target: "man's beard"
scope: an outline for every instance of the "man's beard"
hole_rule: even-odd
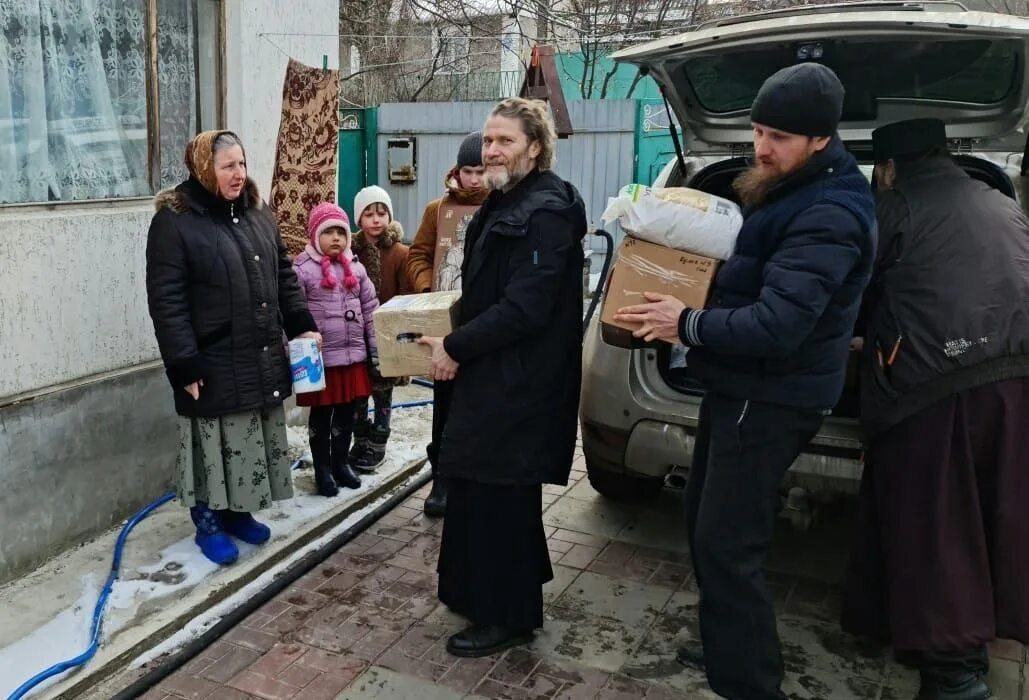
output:
[[[484,180],[485,187],[491,190],[510,190],[528,175],[532,168],[528,152],[524,151],[518,157],[513,165],[501,165],[503,172],[496,172],[490,168],[495,166],[487,165]]]
[[[754,208],[762,205],[765,201],[769,192],[784,179],[788,176],[770,168],[755,164],[739,175],[734,181],[732,186],[744,206],[748,208]]]

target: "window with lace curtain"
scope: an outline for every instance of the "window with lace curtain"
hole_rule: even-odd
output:
[[[153,185],[170,186],[186,177],[182,159],[185,144],[200,130],[218,127],[219,43],[219,0],[161,0],[157,3],[157,56],[150,55],[146,34],[148,0],[2,0],[3,11],[0,15],[0,204],[104,199],[153,195]],[[147,82],[156,73],[159,124],[150,125]],[[150,128],[157,130],[153,153],[147,136]],[[156,58],[156,71],[150,71],[150,60]]]

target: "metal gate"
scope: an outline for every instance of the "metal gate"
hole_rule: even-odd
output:
[[[444,176],[455,164],[458,147],[466,134],[481,129],[495,102],[466,102],[462,103],[397,103],[380,105],[378,116],[378,182],[391,194],[397,219],[404,227],[408,240],[412,238],[427,204],[444,193]],[[568,104],[575,135],[558,142],[556,173],[576,186],[584,199],[591,228],[602,227],[600,217],[609,196],[614,196],[620,187],[633,181],[635,173],[635,146],[637,115],[637,100],[572,102]],[[603,248],[601,239],[593,238],[591,245]]]

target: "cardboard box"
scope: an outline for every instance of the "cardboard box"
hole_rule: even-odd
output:
[[[631,336],[640,325],[616,321],[612,318],[619,308],[645,302],[643,292],[653,292],[672,295],[691,308],[700,309],[705,307],[719,262],[715,259],[665,247],[626,236],[620,248],[603,301],[601,320],[604,340],[610,344],[626,347],[642,344]]]
[[[373,319],[378,345],[380,373],[385,377],[420,376],[429,374],[431,349],[416,342],[420,336],[443,337],[449,334],[456,325],[461,293],[457,291],[445,291],[395,297],[374,312]]]

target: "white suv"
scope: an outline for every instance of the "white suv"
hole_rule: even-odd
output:
[[[955,3],[872,3],[796,8],[712,22],[688,33],[623,50],[614,59],[635,64],[658,81],[685,132],[682,163],[677,157],[664,169],[655,186],[688,186],[733,199],[731,182],[747,166],[752,134],[748,110],[762,82],[779,68],[814,59],[834,69],[847,89],[840,135],[870,176],[870,133],[877,126],[911,118],[934,117],[944,119],[957,161],[971,174],[1013,197],[1024,173],[1014,168],[1027,145],[1021,133],[1029,91],[1029,20],[1003,15],[967,11]],[[584,346],[581,410],[582,439],[590,481],[599,493],[618,499],[641,499],[657,491],[667,481],[682,486],[689,465],[703,388],[684,369],[672,369],[672,350],[666,343],[626,349],[605,340],[597,313],[589,324]],[[788,475],[784,488],[792,487],[797,522],[810,523],[803,505],[858,491],[862,446],[857,420],[859,396],[852,372],[842,399]]]

